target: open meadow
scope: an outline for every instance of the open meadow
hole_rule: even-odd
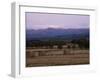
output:
[[[26,66],[28,67],[43,66],[49,66],[64,65],[70,65],[85,64],[89,64],[89,50],[83,50],[85,49],[82,50],[78,49],[74,50],[70,49],[60,49],[62,50],[58,49],[27,49],[26,57],[27,55],[26,60]]]

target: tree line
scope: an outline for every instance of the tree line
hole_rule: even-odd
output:
[[[74,45],[75,44],[76,44],[80,47],[78,48],[87,48],[88,50],[89,46],[89,40],[87,39],[79,39],[77,40],[45,40],[47,41],[43,40],[36,40],[26,41],[26,47],[41,47],[45,46],[46,47],[53,48],[54,45],[57,45],[59,49],[62,49],[64,47],[62,46],[70,43]],[[70,46],[67,47],[70,48]],[[74,49],[74,46],[73,47]]]

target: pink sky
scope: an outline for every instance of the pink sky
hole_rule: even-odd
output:
[[[72,15],[68,14],[64,15],[66,14],[55,14],[41,13],[37,13],[27,12],[25,13],[26,23],[26,28],[29,29],[38,29],[53,28],[62,28],[66,29],[73,28],[89,28],[90,16],[86,15],[78,15],[72,14],[74,15],[70,14]]]

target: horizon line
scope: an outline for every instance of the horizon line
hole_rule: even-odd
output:
[[[65,30],[72,29],[90,29],[88,28],[46,28],[34,29],[31,28],[31,29],[26,28],[26,30],[41,30],[52,29],[67,29]]]

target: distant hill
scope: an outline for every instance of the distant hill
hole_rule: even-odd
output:
[[[82,29],[61,29],[57,28],[59,29],[52,28],[48,28],[46,29],[42,29],[36,30],[30,29],[32,30],[26,30],[26,39],[29,40],[41,40],[54,39],[58,39],[61,40],[59,39],[64,40],[75,39],[84,38],[88,38],[89,40],[89,29],[84,29],[86,28]]]

